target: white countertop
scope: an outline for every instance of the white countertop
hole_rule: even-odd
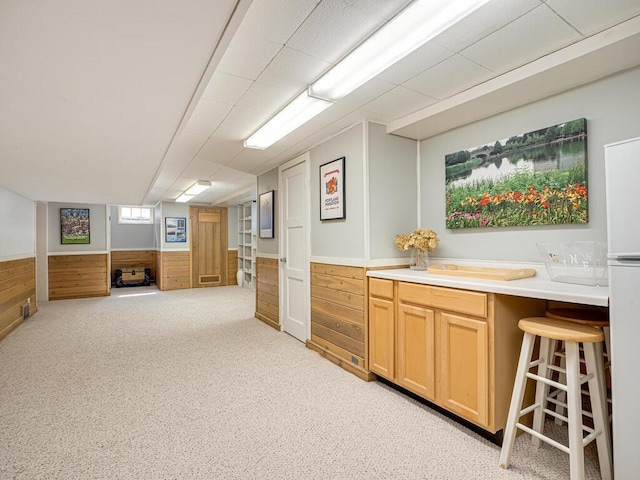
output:
[[[537,272],[535,277],[506,281],[485,279],[436,274],[404,268],[398,269],[371,270],[367,272],[367,276],[371,277],[470,290],[533,298],[599,306],[608,306],[609,300],[609,287],[589,286],[551,281],[543,265],[531,264],[483,263],[456,260],[438,261],[431,259],[430,264],[449,263],[500,268],[535,268]]]

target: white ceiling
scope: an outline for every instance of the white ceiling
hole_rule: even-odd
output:
[[[363,40],[411,2],[406,0],[173,0],[48,1],[0,0],[0,185],[28,198],[45,201],[145,205],[172,200],[197,180],[212,180],[214,188],[197,197],[198,202],[218,204],[240,202],[255,195],[255,178],[354,123],[367,118],[388,125],[389,132],[414,138],[426,137],[636,65],[640,64],[640,0],[494,0],[262,152],[243,148],[243,140]]]

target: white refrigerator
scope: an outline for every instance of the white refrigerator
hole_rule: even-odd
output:
[[[613,420],[612,432],[613,436],[614,470],[616,480],[636,479],[640,478],[640,364],[640,212],[640,137],[605,146],[605,163],[608,251],[610,302]]]

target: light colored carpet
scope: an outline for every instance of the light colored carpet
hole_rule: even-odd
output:
[[[498,467],[499,448],[460,425],[378,382],[365,383],[321,357],[298,341],[253,319],[255,292],[237,287],[160,292],[152,286],[113,290],[111,297],[41,303],[39,312],[0,342],[0,479],[514,479],[568,479],[568,456],[547,445],[536,451],[525,434],[518,439],[509,471]],[[587,456],[588,478],[599,478],[593,447]]]

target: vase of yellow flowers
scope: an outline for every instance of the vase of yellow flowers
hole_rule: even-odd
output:
[[[431,229],[420,227],[413,232],[395,235],[395,244],[397,248],[403,251],[411,251],[410,268],[416,270],[426,270],[429,264],[428,252],[432,251],[439,245],[439,239],[436,233]]]

